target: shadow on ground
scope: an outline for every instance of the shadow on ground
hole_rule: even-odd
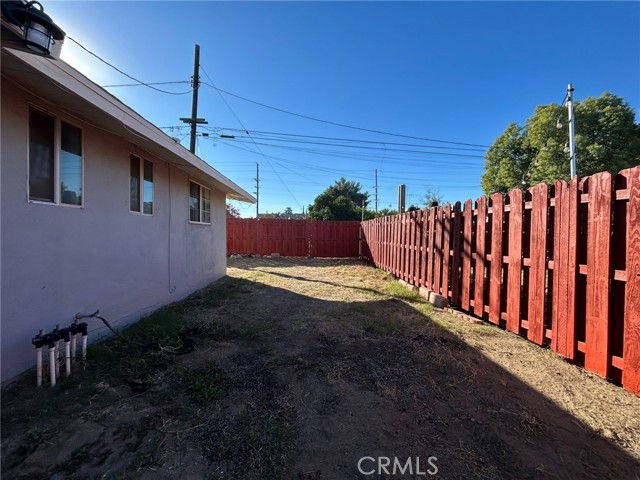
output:
[[[310,260],[244,260],[235,265],[240,273],[216,283],[165,311],[182,327],[197,328],[195,352],[168,359],[149,372],[139,371],[137,380],[152,386],[139,394],[131,390],[129,370],[107,374],[98,382],[91,377],[33,396],[34,387],[18,385],[4,392],[2,415],[3,479],[69,478],[199,478],[266,479],[426,478],[414,470],[418,456],[422,473],[430,469],[429,456],[437,467],[437,478],[638,478],[639,461],[618,445],[599,436],[586,425],[464,342],[459,336],[433,322],[425,311],[388,295],[369,284],[350,283],[334,268],[355,265],[337,261],[318,270]],[[390,457],[389,471],[365,475],[357,470],[361,457]],[[329,297],[315,298],[303,293],[308,283],[329,287]],[[406,467],[409,456],[412,470],[391,474],[394,456]],[[375,469],[373,459],[361,464],[365,472]],[[334,299],[340,288],[350,301]],[[56,406],[56,416],[45,405]],[[379,277],[380,286],[391,280]]]

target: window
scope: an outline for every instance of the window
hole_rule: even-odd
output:
[[[147,160],[141,160],[138,156],[131,155],[130,160],[130,211],[151,215],[153,213],[153,163]]]
[[[29,199],[35,201],[78,206],[82,206],[83,172],[82,139],[81,129],[52,116],[31,108],[29,114]]]
[[[189,211],[189,219],[191,222],[211,224],[210,203],[210,189],[191,181],[190,184]]]

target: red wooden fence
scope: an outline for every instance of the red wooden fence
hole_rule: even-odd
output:
[[[559,354],[602,376],[622,384],[626,389],[640,396],[640,166],[613,175],[606,172],[570,182],[558,181],[552,186],[537,185],[524,192],[516,189],[505,196],[499,194],[459,203],[363,222],[363,256],[380,268],[416,286],[425,288],[447,297],[453,306],[517,333],[540,345],[548,345]]]
[[[337,221],[322,221],[271,219],[247,219],[227,218],[227,254],[269,255],[276,253],[283,256],[302,257],[359,257],[359,248],[360,222],[356,221],[343,222]]]

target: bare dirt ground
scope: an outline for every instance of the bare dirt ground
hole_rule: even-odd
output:
[[[86,370],[73,375],[53,389],[32,387],[32,377],[2,391],[2,479],[131,478],[292,479],[425,478],[437,468],[437,478],[525,479],[530,478],[640,478],[640,398],[558,358],[555,354],[495,327],[471,324],[432,307],[380,271],[356,260],[261,258],[234,258],[229,261],[228,276],[185,300],[168,307],[122,333],[130,342],[115,338],[90,349]],[[196,343],[194,352],[178,356],[129,343],[154,341],[171,347],[188,337]],[[389,473],[377,470],[378,457],[390,457]],[[410,457],[411,469],[392,471],[395,456],[405,468]]]

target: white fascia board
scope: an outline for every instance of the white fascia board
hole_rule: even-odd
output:
[[[62,60],[57,60],[3,47],[3,51],[16,57],[21,61],[30,66],[71,94],[81,97],[85,101],[118,121],[126,130],[134,143],[136,137],[140,137],[157,145],[165,152],[166,157],[161,159],[189,168],[191,173],[222,191],[230,198],[244,202],[255,203],[256,199],[250,194],[171,138],[161,130],[101,87],[96,84]]]

